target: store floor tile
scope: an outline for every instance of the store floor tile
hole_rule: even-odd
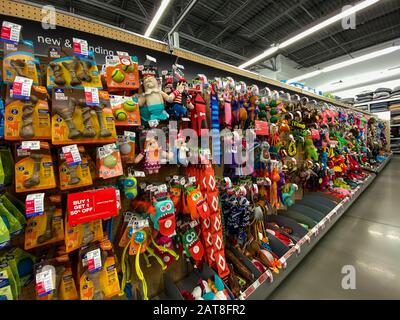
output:
[[[283,282],[270,297],[270,299],[400,299],[400,193],[400,157],[394,157],[373,183],[299,265]],[[356,289],[343,289],[342,281],[345,276],[342,272],[342,268],[348,265],[354,266]]]

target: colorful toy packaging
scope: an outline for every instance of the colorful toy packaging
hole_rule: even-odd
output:
[[[87,57],[75,55],[70,48],[49,48],[49,57],[51,61],[47,69],[47,86],[49,90],[54,87],[77,88],[83,89],[85,87],[95,87],[102,90],[102,85],[101,80],[93,52],[89,52]]]
[[[31,94],[29,100],[13,99],[11,95],[7,95],[5,115],[5,140],[28,140],[32,139],[45,140],[51,139],[50,113],[48,103],[48,95],[45,87],[33,86],[31,90]]]
[[[110,103],[115,119],[115,126],[140,126],[141,124],[140,113],[139,109],[138,98],[134,97],[129,97],[113,95],[110,95]]]
[[[27,220],[27,226],[25,230],[25,243],[24,248],[27,250],[37,247],[57,242],[64,240],[64,226],[61,205],[61,197],[57,196],[52,196],[47,199],[43,214],[34,216]]]
[[[104,179],[106,179],[123,175],[123,170],[121,158],[119,149],[116,143],[105,145],[97,149],[97,160],[98,176]]]
[[[115,91],[128,90],[133,90],[138,89],[140,85],[139,76],[138,64],[138,60],[136,56],[131,57],[127,54],[121,52],[120,55],[108,56],[106,58],[106,73],[105,75],[107,83],[107,87],[111,92]]]
[[[67,146],[63,148],[66,151],[60,150],[59,160],[59,168],[60,190],[69,190],[92,185],[93,182],[89,166],[90,157],[87,154],[83,146],[78,146],[74,145],[72,146]],[[71,154],[71,150],[77,155],[77,159],[71,159],[70,154]]]
[[[33,42],[26,40],[22,40],[17,44],[4,43],[4,48],[3,73],[3,79],[4,83],[8,84],[12,84],[16,76],[27,78],[32,80],[34,85],[39,85],[37,70],[37,66],[38,62],[34,56]]]
[[[53,160],[50,152],[50,148],[48,142],[32,141],[25,141],[17,145],[16,155],[18,160],[15,165],[15,180],[16,192],[30,192],[40,190],[52,189],[56,187],[56,182],[54,173]]]
[[[104,91],[98,91],[96,89],[88,95],[88,91],[73,89],[56,88],[53,90],[52,107],[52,143],[56,145],[61,145],[77,143],[108,143],[115,142],[117,138],[115,128],[114,118],[110,106],[108,93]]]
[[[118,144],[120,152],[121,158],[123,164],[130,164],[134,163],[135,159],[136,136],[135,132],[128,131],[124,131],[124,135],[118,135]]]

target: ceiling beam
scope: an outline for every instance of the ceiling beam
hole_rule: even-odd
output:
[[[140,11],[142,12],[143,16],[147,18],[148,19],[150,18],[145,8],[141,2],[140,0],[134,0],[137,5],[138,6]]]
[[[123,16],[133,21],[145,24],[147,24],[150,22],[146,18],[137,14],[125,11],[120,8],[101,2],[97,0],[75,0],[75,2],[79,2],[83,3],[99,8],[105,9],[116,14]],[[180,33],[180,37],[182,38],[201,45],[222,53],[233,57],[240,60],[240,61],[244,61],[248,59],[248,58],[227,50],[211,44],[207,42],[194,37],[184,33]],[[166,32],[171,28],[159,23],[159,24],[155,27]]]

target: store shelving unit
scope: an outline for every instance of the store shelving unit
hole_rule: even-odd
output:
[[[262,274],[242,295],[241,299],[256,300],[267,299],[272,293],[295,268],[332,227],[357,199],[369,186],[377,176],[390,161],[392,157],[391,153],[384,162],[382,162],[376,170],[375,173],[371,173],[357,188],[352,191],[351,197],[346,198],[337,204],[328,214],[287,252],[285,254],[280,260],[283,266],[283,268],[279,274],[274,274],[269,270]]]
[[[374,110],[374,105],[383,103],[387,103],[400,100],[400,98],[389,98],[391,99],[386,99],[367,102],[366,103],[354,104],[353,106],[358,109],[369,112],[373,113],[375,112],[376,113],[385,111],[389,111],[389,107],[387,110]],[[394,137],[390,139],[391,141],[391,146],[395,154],[400,154],[400,137]],[[400,115],[400,111],[392,111],[391,113],[391,117],[394,115]],[[400,126],[400,124],[391,124],[390,127],[392,129]]]

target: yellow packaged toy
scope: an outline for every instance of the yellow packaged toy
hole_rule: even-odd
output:
[[[99,241],[103,239],[103,235],[102,220],[97,220],[81,224],[75,225],[69,225],[65,217],[65,236],[66,252],[68,253],[80,248],[90,243],[95,241]]]
[[[74,280],[72,276],[71,264],[68,255],[64,254],[51,259],[41,261],[34,266],[34,270],[35,288],[37,300],[78,300],[78,295]]]
[[[8,84],[12,84],[16,76],[32,79],[34,85],[39,85],[37,70],[36,65],[40,63],[34,58],[33,42],[26,40],[21,40],[17,45],[6,43],[4,47],[3,78],[4,83]]]
[[[119,294],[120,290],[115,258],[111,243],[107,238],[100,243],[94,243],[81,249],[79,255],[81,262],[78,267],[78,274],[81,275],[79,279],[80,299],[83,300],[96,300],[109,299]]]
[[[138,97],[130,97],[114,95],[110,95],[110,103],[115,119],[115,126],[141,126],[141,121],[138,101]]]
[[[24,247],[26,251],[27,250],[37,247],[61,241],[64,239],[64,225],[62,216],[62,212],[61,208],[57,208],[55,205],[51,204],[47,209],[46,207],[44,214],[35,216],[27,220],[27,226],[25,232],[25,243]]]
[[[59,179],[60,177],[60,190],[66,190],[73,189],[82,187],[92,185],[92,179],[88,161],[88,157],[85,153],[85,150],[83,146],[77,147],[79,155],[79,159],[78,163],[69,163],[66,158],[62,150],[60,150]]]
[[[109,97],[107,91],[98,91],[96,89],[88,95],[84,90],[72,89],[56,88],[53,90],[52,109],[52,143],[56,145],[87,143],[110,143],[115,142],[117,138],[113,114],[109,102]]]
[[[32,86],[31,95],[29,100],[12,99],[8,94],[6,102],[5,114],[4,118],[5,124],[5,140],[27,140],[31,139],[46,140],[50,140],[51,138],[50,116],[48,102],[48,95],[45,87],[37,86]]]
[[[107,87],[111,93],[111,91],[130,90],[134,90],[139,88],[140,84],[138,65],[138,60],[136,56],[131,57],[126,54],[119,54],[121,55],[107,56],[106,59],[106,67],[105,76],[107,84]]]
[[[23,141],[22,143],[17,145],[17,157],[19,159],[15,165],[15,184],[16,192],[31,192],[41,190],[51,189],[56,187],[56,182],[54,173],[53,162],[50,152],[49,145],[47,142],[33,141]]]
[[[94,87],[102,89],[102,85],[99,73],[93,52],[89,52],[88,57],[74,55],[72,49],[62,48],[50,48],[49,53],[49,58],[52,60],[47,69],[47,87],[50,89],[54,87],[79,88],[82,89],[85,87]]]

